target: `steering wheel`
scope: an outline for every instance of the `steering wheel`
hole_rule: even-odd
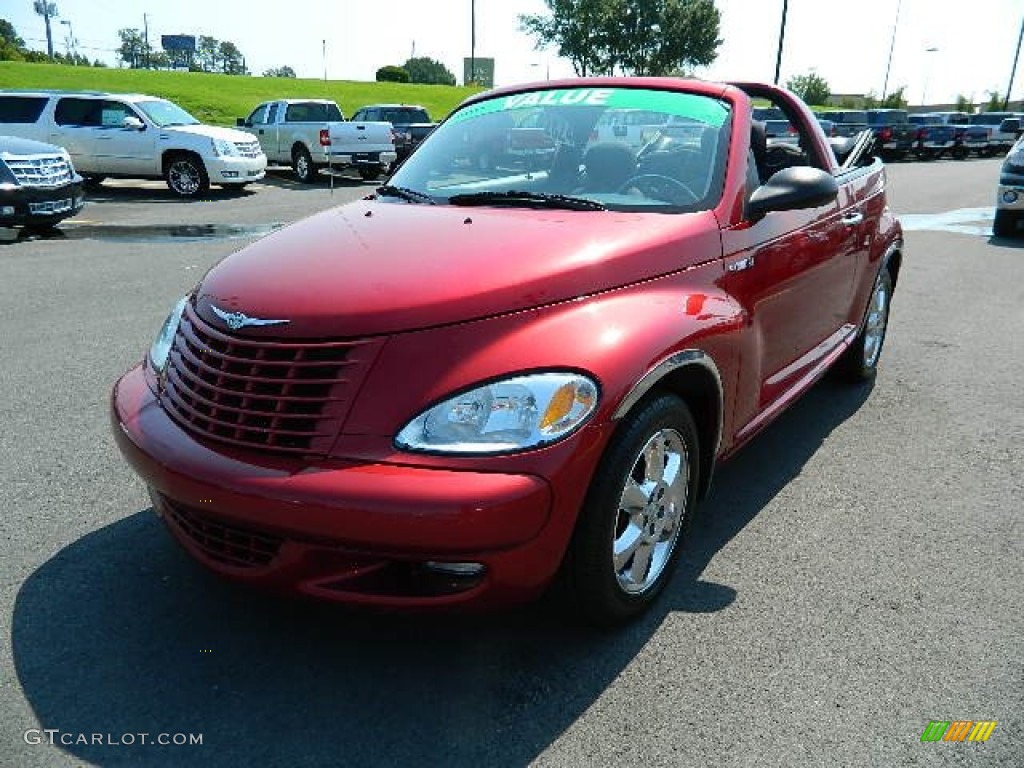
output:
[[[667,202],[676,205],[684,205],[693,203],[701,199],[689,186],[680,180],[666,175],[651,173],[645,173],[630,178],[617,190],[621,194],[626,194],[631,188],[639,191],[646,197]]]

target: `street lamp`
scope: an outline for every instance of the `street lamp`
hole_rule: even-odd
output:
[[[927,98],[926,98],[928,83],[929,67],[926,59],[926,62],[924,68],[924,84],[923,86],[921,103],[924,107],[927,103]],[[939,51],[939,47],[931,46],[924,49],[924,53],[933,53]]]
[[[73,33],[72,21],[68,20],[60,20],[61,25],[67,26],[68,30],[68,34],[65,40],[66,51],[69,57],[75,52],[76,46],[76,42]]]

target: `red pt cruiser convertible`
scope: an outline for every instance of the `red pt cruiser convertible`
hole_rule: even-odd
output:
[[[532,599],[557,582],[572,605],[593,622],[621,622],[647,607],[666,584],[717,461],[731,454],[833,366],[857,380],[875,375],[902,257],[901,227],[886,204],[883,164],[866,154],[870,136],[830,144],[807,107],[790,93],[770,86],[661,79],[596,78],[519,86],[475,95],[450,115],[374,196],[306,219],[256,242],[218,264],[173,308],[144,361],[124,374],[112,393],[112,419],[121,452],[150,489],[155,509],[184,548],[208,568],[240,581],[346,603],[408,608],[498,604]],[[797,145],[774,146],[751,114],[753,97],[780,108],[800,136]]]

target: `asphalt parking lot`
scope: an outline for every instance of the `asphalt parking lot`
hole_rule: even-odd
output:
[[[1024,429],[1024,242],[989,237],[999,159],[896,164],[889,168],[890,204],[905,220],[907,246],[879,376],[874,386],[850,389],[827,378],[720,471],[687,547],[686,560],[653,612],[615,633],[572,627],[541,606],[490,617],[387,617],[274,600],[224,584],[191,562],[163,531],[142,486],[121,460],[110,433],[106,398],[116,377],[143,355],[171,305],[217,260],[276,227],[370,193],[375,185],[352,179],[303,187],[278,172],[242,193],[213,192],[206,201],[180,202],[159,183],[108,182],[57,235],[22,237],[0,231],[0,367],[3,637],[0,765],[293,766],[307,765],[398,766],[1019,766],[1024,764]],[[997,720],[986,743],[921,743],[930,720]],[[202,734],[202,744],[143,744],[140,735]]]

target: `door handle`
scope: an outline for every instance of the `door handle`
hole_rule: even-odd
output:
[[[856,226],[863,222],[864,216],[860,211],[846,214],[842,218],[843,224],[847,226]]]

